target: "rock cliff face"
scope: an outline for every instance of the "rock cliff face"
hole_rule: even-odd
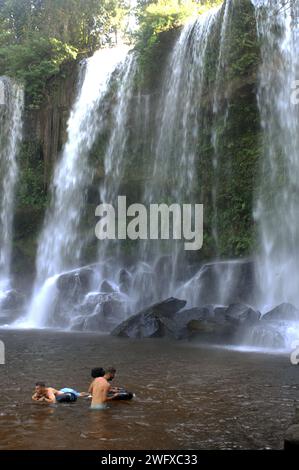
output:
[[[47,201],[47,195],[53,167],[66,140],[67,130],[67,123],[77,87],[79,63],[73,62],[64,67],[60,75],[49,80],[46,87],[46,97],[39,109],[32,109],[28,103],[25,108],[24,119],[23,141],[20,153],[20,173],[16,204],[13,259],[13,268],[14,274],[21,285],[30,286],[34,273],[34,264],[36,244],[36,240],[42,222]],[[27,273],[24,279],[23,273]]]
[[[44,183],[46,187],[49,181],[53,164],[56,160],[61,149],[66,140],[67,122],[75,94],[78,77],[78,73],[82,64],[76,62],[72,62],[65,66],[58,77],[54,77],[47,82],[46,97],[42,106],[38,109],[31,109],[27,107],[25,117],[24,144],[34,143],[37,152],[36,157],[40,156],[44,164]]]

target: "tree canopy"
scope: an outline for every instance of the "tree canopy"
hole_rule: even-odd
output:
[[[79,57],[89,56],[98,48],[114,42],[117,38],[119,32],[129,40],[136,42],[136,47],[146,55],[147,51],[154,45],[160,32],[181,25],[190,14],[202,11],[203,5],[208,6],[218,0],[78,0],[0,0],[0,74],[6,74],[24,82],[30,101],[30,106],[39,106],[44,96],[45,84],[49,78],[59,73],[63,64]],[[133,17],[134,31],[131,26]]]

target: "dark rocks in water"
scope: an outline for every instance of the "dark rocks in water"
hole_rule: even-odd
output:
[[[299,310],[296,309],[292,304],[286,303],[282,303],[270,311],[263,315],[262,319],[264,320],[279,321],[299,321]]]
[[[203,341],[221,342],[232,341],[241,328],[254,324],[260,318],[260,314],[247,305],[239,304],[233,304],[228,307],[213,305],[208,305],[201,307],[182,310],[178,312],[166,323],[167,329],[167,333],[175,339],[189,339],[197,337]]]
[[[247,305],[235,304],[225,307],[217,305],[209,305],[187,309],[183,309],[187,301],[170,298],[160,303],[155,304],[131,317],[116,328],[111,333],[116,336],[135,338],[168,337],[175,339],[191,339],[196,337],[205,342],[232,342],[240,330],[256,323],[260,319],[260,314]]]
[[[67,327],[74,311],[75,307],[82,302],[86,294],[90,291],[92,284],[94,274],[94,270],[88,267],[84,267],[60,275],[57,280],[56,284],[57,288],[57,294],[56,299],[52,299],[55,304],[53,314],[50,319],[49,327]]]
[[[14,289],[10,289],[12,290],[7,291],[0,301],[0,325],[7,325],[13,323],[23,312],[25,301],[25,296],[19,291]]]
[[[195,336],[199,336],[203,339],[207,340],[209,337],[214,336],[215,338],[219,336],[227,335],[227,331],[224,331],[224,327],[225,323],[224,316],[220,315],[220,310],[218,307],[218,314],[215,314],[215,308],[211,305],[200,307],[198,307],[182,310],[178,312],[170,318],[165,318],[163,315],[161,320],[165,327],[165,334],[175,339],[190,339]]]
[[[106,280],[104,280],[101,284],[100,288],[100,292],[106,293],[110,293],[115,292],[115,290],[110,283]]]
[[[69,295],[73,296],[75,292],[86,293],[90,290],[91,285],[94,272],[91,268],[80,268],[63,274],[58,277],[57,284],[57,289],[65,295]]]
[[[180,310],[186,305],[186,301],[174,298],[172,297],[161,302],[155,304],[130,317],[115,328],[111,334],[114,336],[134,338],[142,338],[161,337],[165,336],[165,332],[164,317],[169,320],[171,316]]]
[[[195,304],[200,305],[213,304],[217,303],[227,305],[234,303],[255,304],[255,297],[258,290],[255,278],[255,266],[253,261],[249,260],[236,260],[230,261],[213,262],[205,264],[189,283],[191,294]]]
[[[96,293],[94,294],[89,294],[79,306],[75,308],[74,314],[75,316],[72,324],[71,329],[79,331],[93,331],[110,332],[122,320],[126,317],[126,306],[122,297],[122,296],[116,293],[105,294],[101,293]]]
[[[256,311],[248,305],[240,304],[232,304],[225,310],[225,316],[228,321],[235,323],[239,325],[248,325],[248,326],[253,324],[259,320],[261,316],[260,312]]]

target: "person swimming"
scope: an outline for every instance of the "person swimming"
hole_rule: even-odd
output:
[[[42,402],[50,404],[53,404],[57,402],[75,402],[78,397],[85,397],[89,394],[85,392],[77,392],[76,390],[69,388],[65,388],[58,390],[52,387],[46,387],[46,384],[43,382],[37,382],[35,387],[35,391],[32,397],[32,400],[38,402]]]
[[[118,396],[118,393],[114,393],[112,396],[108,396],[111,389],[111,386],[109,382],[111,379],[111,371],[105,372],[103,368],[95,368],[91,370],[91,375],[93,380],[89,388],[89,393],[91,394],[92,400],[91,404],[90,409],[95,410],[103,410],[107,409],[107,402],[108,402],[114,399]]]

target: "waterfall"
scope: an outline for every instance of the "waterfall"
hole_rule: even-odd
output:
[[[18,165],[17,156],[22,134],[22,116],[24,101],[23,88],[7,77],[0,77],[0,299],[5,295],[5,291],[10,288],[10,271],[12,244],[12,229],[14,206],[14,199],[18,174]]]
[[[51,199],[38,244],[36,267],[37,271],[35,287],[25,324],[32,326],[46,326],[51,311],[49,307],[55,293],[55,282],[58,274],[79,266],[82,251],[87,241],[81,232],[82,218],[87,196],[87,192],[93,177],[93,170],[89,162],[89,154],[104,123],[105,117],[98,111],[109,87],[110,79],[118,64],[123,60],[127,53],[127,47],[118,47],[120,48],[101,49],[86,61],[86,67],[80,77],[77,96],[69,118],[67,131],[68,137],[61,156],[55,167],[51,188]]]
[[[117,78],[117,88],[115,100],[115,105],[112,111],[111,131],[105,152],[104,159],[104,168],[105,174],[103,183],[100,188],[100,202],[105,203],[112,204],[115,208],[122,179],[124,175],[126,161],[125,159],[130,129],[130,114],[129,112],[132,107],[132,102],[134,95],[134,81],[137,68],[136,56],[130,53],[127,58],[123,63]],[[102,260],[109,256],[109,241],[107,240],[108,244],[102,241],[99,248],[99,259]],[[140,109],[137,105],[136,109]]]
[[[248,278],[244,273],[249,265],[247,259],[243,264],[233,260],[220,263],[210,263],[198,271],[198,258],[185,251],[183,240],[137,240],[136,244],[124,239],[98,241],[98,255],[95,264],[82,267],[87,258],[85,252],[95,241],[84,226],[87,206],[95,185],[99,185],[99,202],[111,204],[116,209],[119,195],[128,195],[148,207],[152,204],[196,204],[205,202],[208,212],[209,237],[217,247],[218,227],[217,207],[222,188],[221,171],[225,167],[225,177],[231,180],[230,157],[225,164],[221,158],[221,139],[226,133],[226,122],[231,125],[229,110],[230,90],[225,72],[232,63],[230,39],[235,0],[227,0],[222,7],[212,9],[175,32],[176,39],[154,90],[142,83],[137,52],[126,54],[117,48],[98,51],[87,63],[80,80],[78,94],[68,122],[68,139],[61,156],[55,167],[50,194],[51,198],[39,240],[37,255],[37,273],[33,296],[25,323],[34,327],[53,326],[99,330],[110,314],[111,324],[149,304],[173,295],[188,299],[190,307],[202,305],[210,298],[206,293],[209,282],[213,279],[213,298],[208,302],[229,303]],[[134,186],[126,193],[127,184]],[[140,166],[145,175],[139,175]],[[138,181],[136,185],[134,167]]]
[[[216,22],[219,17],[220,8],[209,11],[185,26],[182,30],[169,59],[163,81],[163,86],[156,113],[156,121],[155,144],[153,159],[152,179],[145,188],[144,200],[147,205],[164,203],[168,204],[199,203],[200,194],[198,169],[200,157],[198,153],[198,143],[201,131],[200,119],[203,112],[202,105],[204,100],[203,89],[205,78],[205,64],[207,47]],[[180,240],[163,241],[148,241],[140,244],[139,254],[141,259],[152,265],[159,278],[158,283],[152,282],[153,291],[151,301],[159,294],[164,297],[174,293],[179,275],[183,273],[186,254],[183,250],[183,245]],[[147,298],[151,288],[146,280],[139,287],[141,296]],[[146,271],[144,277],[149,278]]]
[[[219,48],[213,96],[213,122],[211,132],[211,138],[213,149],[213,157],[212,161],[213,167],[213,177],[212,200],[213,210],[212,233],[215,244],[215,248],[216,254],[218,254],[219,244],[218,212],[217,199],[219,188],[218,189],[220,176],[219,171],[219,162],[222,148],[221,143],[221,137],[219,134],[219,120],[222,119],[221,129],[225,129],[228,116],[228,99],[226,95],[227,88],[224,83],[225,72],[227,65],[228,35],[232,12],[233,4],[233,0],[225,0],[224,8],[220,34],[220,44]]]
[[[282,302],[290,302],[299,308],[299,296],[298,292],[299,278],[299,132],[299,105],[293,101],[294,88],[298,87],[299,71],[299,0],[290,3],[283,0],[253,0],[256,10],[258,34],[261,42],[261,64],[259,72],[258,99],[264,143],[264,152],[260,177],[259,191],[255,214],[260,229],[261,253],[258,259],[258,273],[262,294],[260,305],[264,311]]]
[[[102,122],[102,115],[98,111],[101,100],[105,96],[111,75],[127,51],[120,48],[98,50],[87,62],[86,69],[79,92],[68,122],[68,138],[61,157],[55,168],[51,190],[51,203],[45,219],[44,226],[38,243],[37,262],[37,281],[42,282],[47,278],[68,269],[78,266],[85,241],[80,230],[81,218],[85,203],[87,190],[92,178],[92,170],[88,160],[89,153],[101,128]]]

